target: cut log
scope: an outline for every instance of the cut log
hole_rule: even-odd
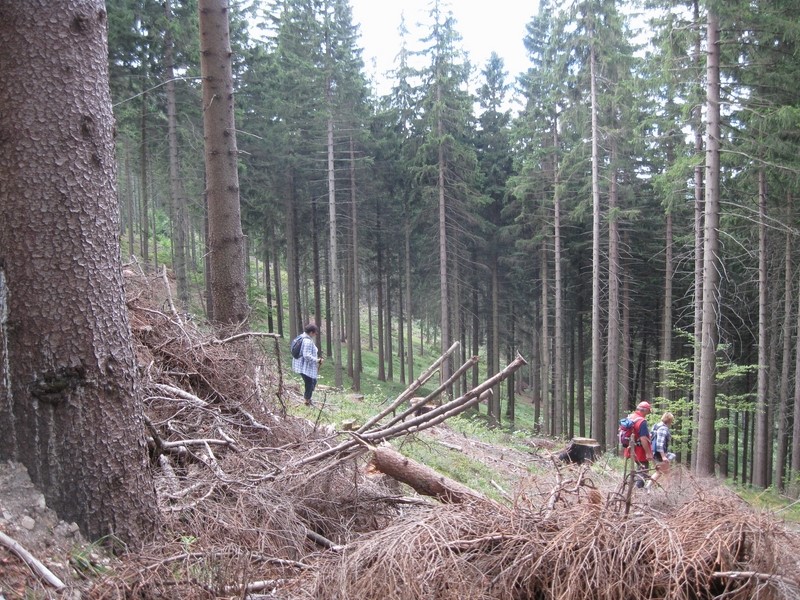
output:
[[[433,497],[443,502],[450,503],[462,503],[466,501],[477,501],[492,502],[488,498],[476,491],[438,473],[432,469],[413,460],[386,446],[374,449],[372,463],[376,469],[410,486],[420,494]]]
[[[596,460],[600,453],[600,444],[595,440],[591,438],[584,438],[578,437],[571,440],[567,447],[558,454],[559,459],[565,462],[581,464],[585,462],[592,462]]]

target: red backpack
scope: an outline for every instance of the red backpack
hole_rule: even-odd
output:
[[[628,448],[631,444],[631,440],[633,440],[633,445],[639,444],[639,432],[642,422],[645,420],[644,417],[637,416],[633,419],[626,417],[620,420],[618,435],[619,441],[623,448]]]

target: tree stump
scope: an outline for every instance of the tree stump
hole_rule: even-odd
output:
[[[589,438],[582,438],[573,438],[565,449],[560,452],[558,456],[561,461],[579,464],[586,462],[593,462],[600,455],[600,445],[595,439]]]

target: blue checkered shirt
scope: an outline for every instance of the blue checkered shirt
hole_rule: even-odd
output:
[[[659,453],[663,458],[667,455],[669,444],[671,440],[671,434],[668,426],[664,422],[659,422],[654,426],[651,437],[652,439],[652,449],[654,454]]]
[[[304,333],[302,339],[301,356],[297,359],[292,358],[292,367],[293,371],[299,374],[303,374],[313,379],[317,379],[319,366],[318,357],[318,350],[312,338]]]

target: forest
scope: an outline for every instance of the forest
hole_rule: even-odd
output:
[[[480,369],[490,376],[519,351],[530,363],[487,411],[494,422],[514,421],[514,388],[534,396],[536,429],[555,436],[591,435],[604,446],[615,443],[617,420],[642,398],[675,412],[682,461],[699,471],[762,487],[786,488],[797,481],[800,459],[797,243],[793,202],[798,170],[798,11],[795,2],[747,3],[657,2],[541,2],[524,39],[531,67],[524,73],[507,73],[499,56],[473,66],[461,48],[458,26],[445,2],[431,1],[424,39],[402,38],[388,96],[376,96],[361,59],[360,36],[347,1],[231,2],[229,5],[239,193],[250,310],[268,329],[289,337],[312,319],[323,325],[323,350],[335,362],[335,385],[361,389],[361,332],[365,319],[379,352],[378,379],[413,380],[414,331],[444,351],[457,339],[464,355],[484,355]],[[194,306],[214,317],[203,258],[207,247],[197,9],[194,2],[111,1],[108,5],[110,80],[114,107],[124,247],[152,269],[164,261],[174,270],[182,311]],[[455,384],[455,394],[478,383],[477,367]]]

